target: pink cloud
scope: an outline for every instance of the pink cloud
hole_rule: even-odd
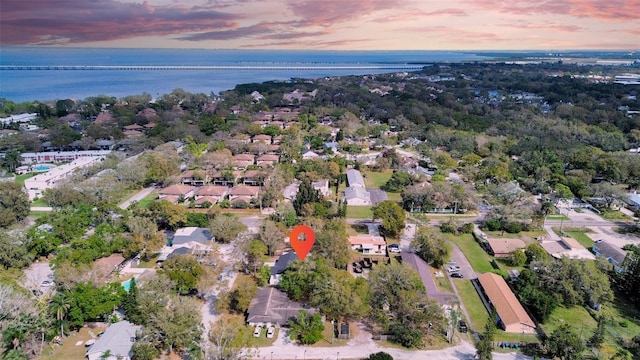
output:
[[[419,19],[427,17],[452,17],[450,16],[459,17],[468,16],[468,13],[462,9],[449,8],[447,9],[442,9],[430,11],[425,11],[418,9],[408,9],[402,12],[398,12],[389,14],[382,15],[372,20],[379,23],[398,22],[404,22],[412,20]]]
[[[398,10],[406,7],[406,1],[400,0],[358,0],[354,1],[336,0],[323,0],[319,1],[315,0],[306,0],[302,1],[289,1],[288,8],[292,10],[295,15],[301,18],[300,22],[308,26],[321,26],[326,27],[365,17],[365,16],[378,11],[389,10]]]
[[[147,2],[139,3],[126,3],[114,0],[93,1],[81,0],[32,0],[28,1],[18,0],[3,0],[0,15],[0,41],[1,45],[64,43],[76,43],[123,39],[136,37],[166,35],[178,33],[225,29],[229,30],[238,26],[236,21],[241,17],[209,8],[197,7],[186,7],[178,5],[168,6],[154,6]]]
[[[499,0],[465,0],[469,5],[489,10],[494,10],[505,13],[509,13],[523,15],[548,14],[559,14],[599,19],[613,21],[637,21],[640,10],[640,0],[540,0],[536,1],[524,0],[513,0],[509,1]]]
[[[571,32],[575,32],[583,30],[583,27],[578,26],[574,25],[564,24],[558,24],[549,22],[545,22],[537,24],[524,21],[520,21],[518,22],[498,24],[498,26],[505,27],[527,30],[537,30],[552,31]]]

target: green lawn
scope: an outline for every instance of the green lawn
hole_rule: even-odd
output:
[[[50,205],[42,200],[43,199],[38,198],[38,199],[33,200],[31,204],[32,207],[47,207]]]
[[[490,263],[492,257],[485,252],[475,240],[471,234],[465,234],[458,236],[446,234],[448,238],[458,245],[461,250],[465,255],[471,264],[474,270],[479,273],[490,272],[494,270]]]
[[[548,336],[558,327],[563,324],[567,323],[571,325],[579,332],[583,332],[583,339],[586,339],[592,335],[597,323],[585,308],[581,306],[574,306],[570,308],[559,306],[553,312],[547,320],[541,326]]]
[[[152,192],[148,195],[139,201],[136,205],[137,206],[141,208],[148,208],[150,204],[157,200],[158,195],[155,191],[153,192]]]
[[[49,214],[49,212],[39,211],[31,211],[28,216],[34,219],[38,219]]]
[[[563,215],[549,215],[545,218],[548,220],[570,220],[567,216]]]
[[[16,176],[15,181],[16,183],[17,181],[20,185],[24,186],[24,181],[36,175],[36,173],[26,173],[28,174],[18,175]]]
[[[347,218],[369,219],[372,217],[372,213],[371,206],[347,206]]]
[[[571,231],[566,232],[573,238],[575,239],[582,245],[586,248],[591,248],[595,242],[590,238],[584,233],[582,232]]]
[[[631,218],[625,214],[619,211],[611,210],[605,210],[600,213],[599,216],[606,220],[617,221],[624,221],[631,220]]]
[[[363,174],[365,185],[369,188],[379,188],[385,184],[392,176],[392,172],[376,172],[364,171]]]
[[[402,198],[400,193],[397,193],[387,192],[388,199],[394,201],[398,202],[398,203],[402,202]]]
[[[613,303],[605,307],[603,310],[608,311],[613,319],[612,323],[606,326],[607,335],[610,339],[609,343],[616,343],[616,339],[620,338],[620,337],[629,339],[640,334],[640,311],[632,304],[622,297],[616,295]]]
[[[461,301],[470,317],[468,320],[469,326],[479,332],[482,332],[485,326],[489,316],[489,314],[486,309],[472,283],[471,280],[461,279],[453,281],[453,282],[456,287],[461,298]]]

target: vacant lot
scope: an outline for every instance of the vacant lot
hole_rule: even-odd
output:
[[[392,172],[372,172],[366,171],[361,174],[363,175],[366,187],[375,188],[379,188],[385,184],[392,176]]]

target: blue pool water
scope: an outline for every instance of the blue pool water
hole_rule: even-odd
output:
[[[41,172],[42,172],[50,170],[52,167],[53,166],[45,165],[37,165],[32,168],[36,171]]]
[[[124,289],[124,290],[128,292],[130,290],[131,284],[131,280],[128,280],[124,282],[123,281],[122,285]]]

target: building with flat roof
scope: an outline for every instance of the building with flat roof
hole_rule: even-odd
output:
[[[59,151],[22,153],[21,156],[23,164],[48,163],[68,162],[83,158],[102,158],[111,153],[111,150],[87,150],[85,151]]]
[[[481,285],[483,294],[488,301],[492,309],[487,309],[491,312],[495,310],[497,317],[498,325],[503,328],[505,332],[516,333],[535,333],[536,329],[536,325],[521,304],[502,277],[493,273],[485,273],[478,276],[478,281]]]
[[[76,159],[69,163],[52,168],[48,171],[25,180],[24,185],[28,193],[30,200],[32,200],[37,197],[41,197],[44,190],[54,187],[62,180],[73,174],[76,169],[89,166],[101,161],[104,157],[82,157]]]

